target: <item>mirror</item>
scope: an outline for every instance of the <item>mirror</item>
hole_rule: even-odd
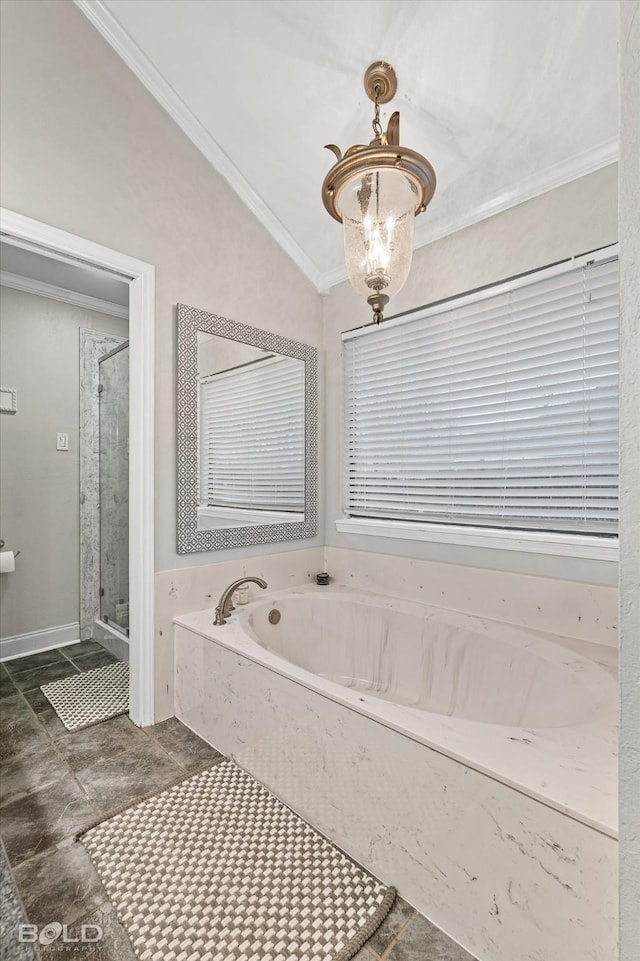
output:
[[[317,528],[317,354],[313,347],[183,305],[178,305],[178,553],[189,553],[314,536]]]
[[[196,525],[200,530],[305,521],[305,373],[303,360],[197,330],[198,349],[199,463],[200,491]]]

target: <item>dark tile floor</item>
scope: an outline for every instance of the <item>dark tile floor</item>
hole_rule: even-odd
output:
[[[82,923],[100,924],[104,939],[93,945],[65,944],[64,959],[91,961],[136,961],[131,946],[88,855],[75,836],[82,828],[130,803],[167,786],[222,756],[174,718],[141,731],[123,715],[77,732],[67,732],[41,691],[39,685],[114,660],[94,642],[84,643],[0,664],[0,832],[18,891],[30,923],[41,926],[56,921],[67,925],[72,938]],[[471,956],[399,898],[388,917],[355,961],[471,961]],[[61,956],[57,945],[39,949],[42,961]],[[11,942],[11,931],[4,931],[4,940]],[[23,958],[18,951],[6,958]]]

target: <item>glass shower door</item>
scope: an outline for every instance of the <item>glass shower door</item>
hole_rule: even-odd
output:
[[[129,379],[129,341],[99,359],[99,473],[100,553],[100,619],[129,636]]]

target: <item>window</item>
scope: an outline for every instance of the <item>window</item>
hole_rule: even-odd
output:
[[[609,256],[574,261],[423,311],[422,315],[344,334],[344,504],[347,517],[436,525],[609,537],[617,534],[618,443],[617,438],[618,316],[618,261],[609,251]]]
[[[203,378],[200,385],[200,410],[201,454],[200,473],[201,507],[237,511],[303,513],[305,501],[305,424],[304,420],[305,364],[299,359],[278,355]]]

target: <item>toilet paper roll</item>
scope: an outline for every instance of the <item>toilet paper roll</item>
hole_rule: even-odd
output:
[[[15,572],[15,556],[13,551],[2,551],[0,554],[0,574]]]

